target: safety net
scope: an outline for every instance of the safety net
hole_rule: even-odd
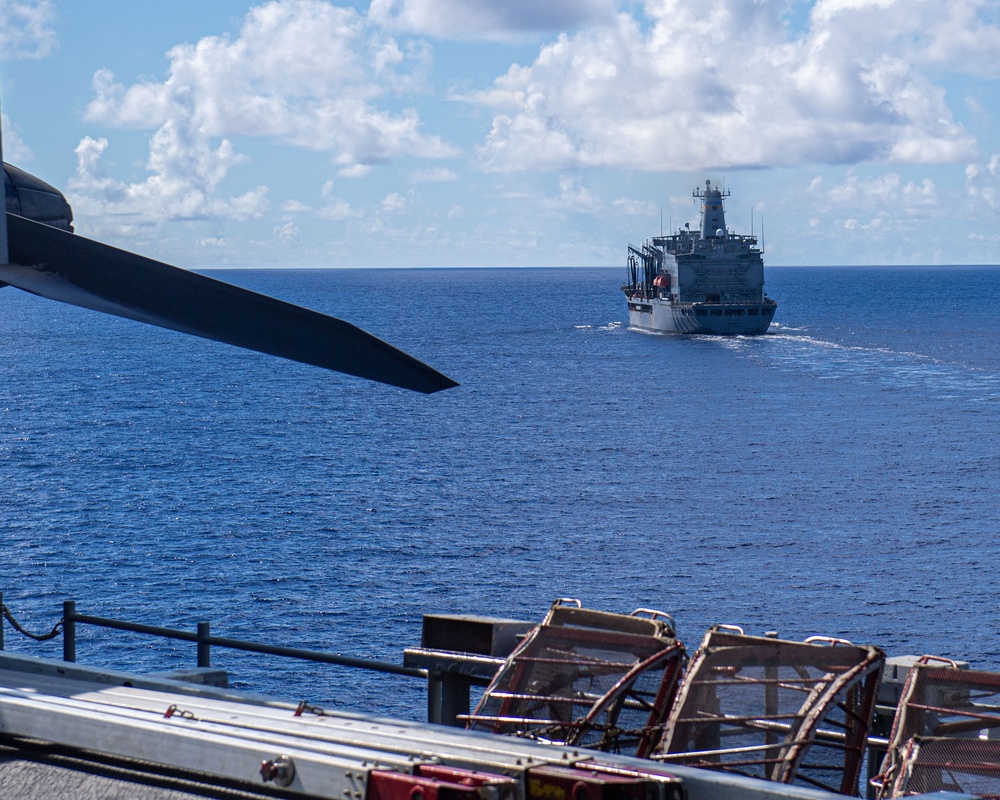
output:
[[[648,755],[657,743],[681,671],[684,654],[683,645],[676,640],[672,618],[662,612],[640,609],[628,615],[582,609],[577,601],[558,600],[552,606],[543,622],[530,632],[502,666],[467,722],[470,728],[643,757]]]
[[[1000,674],[959,668],[953,661],[933,656],[923,656],[911,669],[902,691],[881,772],[873,781],[880,799],[943,790],[987,797],[1000,797]]]
[[[858,782],[885,655],[879,648],[819,636],[800,642],[744,635],[739,628],[717,625],[708,631],[682,679],[654,759],[735,773],[774,781],[816,787],[846,794],[858,794]]]

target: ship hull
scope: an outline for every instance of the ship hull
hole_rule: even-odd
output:
[[[775,303],[677,303],[657,298],[633,298],[628,301],[630,327],[657,332],[718,335],[759,335],[767,331],[773,318],[776,307]]]
[[[621,287],[628,301],[629,321],[633,328],[656,332],[717,335],[759,335],[768,331],[778,304],[764,293],[763,252],[753,234],[741,235],[729,230],[725,223],[724,200],[730,192],[712,186],[710,179],[703,190],[696,189],[692,194],[702,205],[700,230],[692,230],[689,223],[674,233],[654,237],[639,247],[628,244],[627,283]]]

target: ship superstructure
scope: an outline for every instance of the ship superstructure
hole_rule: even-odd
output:
[[[754,235],[739,235],[728,230],[725,221],[724,199],[731,193],[706,181],[705,188],[694,190],[693,197],[701,201],[701,228],[693,232],[688,225],[669,235],[654,237],[639,247],[628,245],[628,282],[622,288],[627,298],[630,326],[654,331],[711,334],[761,334],[767,331],[778,304],[765,294],[762,252]]]

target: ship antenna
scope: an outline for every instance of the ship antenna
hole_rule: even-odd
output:
[[[663,209],[661,204],[660,209],[660,235],[662,239],[663,233]]]

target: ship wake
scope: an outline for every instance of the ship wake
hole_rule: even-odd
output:
[[[947,398],[962,398],[976,402],[1000,400],[1000,375],[954,363],[923,353],[886,347],[849,344],[816,337],[793,328],[782,328],[764,337],[747,337],[743,342],[733,342],[755,358],[763,358],[782,366],[809,371],[824,380],[859,380],[880,384],[887,388],[920,391]]]

